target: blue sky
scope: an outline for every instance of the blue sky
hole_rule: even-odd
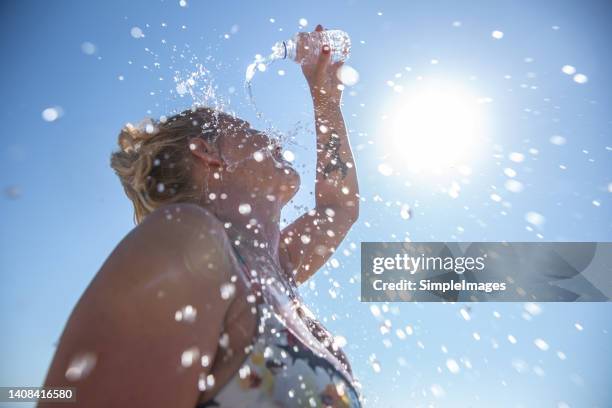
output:
[[[299,19],[306,18],[310,30],[318,23],[348,31],[354,45],[348,63],[359,72],[359,82],[345,91],[344,110],[356,158],[362,196],[361,217],[331,262],[301,292],[329,329],[347,338],[346,349],[371,407],[435,406],[440,407],[606,407],[612,404],[608,381],[612,374],[612,307],[606,303],[525,305],[521,303],[439,304],[376,304],[380,312],[359,301],[359,242],[370,241],[612,241],[612,128],[610,5],[605,1],[571,1],[299,2],[209,2],[189,0],[184,8],[175,0],[143,2],[2,2],[0,41],[3,58],[0,147],[0,213],[0,324],[3,329],[0,351],[0,386],[40,385],[69,312],[110,251],[133,226],[131,207],[108,163],[121,125],[189,107],[194,102],[218,104],[261,127],[246,99],[242,87],[246,66],[275,43],[300,30]],[[410,120],[390,129],[388,123],[405,102],[436,82],[477,113],[480,139],[459,145],[467,147],[471,158],[455,171],[433,176],[426,171],[415,175],[405,165],[424,139],[411,132]],[[256,76],[252,87],[261,110],[277,128],[296,136],[290,147],[302,174],[303,188],[283,214],[288,222],[312,204],[314,141],[309,93],[297,65],[282,60]],[[197,71],[200,63],[207,71],[196,79],[197,98],[178,95],[176,86]],[[56,121],[43,121],[43,110],[60,106],[62,114]],[[581,84],[561,69],[568,64],[589,79]],[[545,222],[529,223],[527,213],[539,213]],[[405,220],[399,213],[407,205],[413,216]],[[449,120],[441,111],[432,127]],[[538,338],[550,346],[544,351],[533,344]],[[133,38],[134,26],[142,31],[144,38]],[[455,374],[448,367],[454,360],[460,368]],[[470,306],[470,321],[459,311]],[[412,335],[396,335],[410,325]],[[373,369],[372,361],[380,363],[380,373]],[[391,327],[384,335],[381,326]]]

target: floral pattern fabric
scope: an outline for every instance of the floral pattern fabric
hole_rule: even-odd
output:
[[[197,408],[250,408],[261,407],[265,408],[292,407],[337,408],[357,408],[362,406],[359,397],[352,381],[325,357],[316,353],[296,337],[283,323],[279,316],[275,314],[270,306],[262,302],[257,305],[259,320],[259,333],[248,356],[239,370],[220,390],[217,394],[208,401],[198,404]]]

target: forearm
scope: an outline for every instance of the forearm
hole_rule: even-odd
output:
[[[358,217],[359,203],[359,192],[355,164],[344,120],[339,103],[326,103],[318,102],[315,98],[314,103],[316,133],[317,137],[317,158],[315,196],[317,209],[323,209],[332,208],[336,213],[340,212],[347,215],[354,221]]]

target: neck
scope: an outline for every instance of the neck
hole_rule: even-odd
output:
[[[229,193],[226,199],[217,198],[202,205],[215,214],[218,219],[224,223],[226,232],[231,243],[242,255],[251,254],[271,259],[278,265],[278,250],[280,235],[279,219],[282,205],[277,201],[271,202],[264,197],[252,197],[248,199],[232,198]]]

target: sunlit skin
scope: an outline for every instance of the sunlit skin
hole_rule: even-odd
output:
[[[299,189],[300,177],[290,164],[280,159],[280,152],[263,133],[251,129],[248,123],[226,115],[221,117],[221,134],[216,145],[195,135],[189,142],[194,161],[193,178],[196,185],[203,186],[199,204],[174,204],[160,208],[148,216],[119,243],[83,294],[68,320],[47,375],[45,386],[69,386],[77,388],[76,403],[39,403],[39,407],[167,407],[192,408],[200,401],[209,400],[236,373],[245,356],[245,350],[256,333],[256,319],[246,298],[253,291],[243,279],[235,279],[235,292],[228,300],[222,297],[220,288],[234,277],[244,275],[233,251],[232,243],[250,269],[258,269],[265,263],[299,284],[307,280],[327,261],[358,217],[359,205],[357,178],[352,154],[340,106],[342,91],[336,73],[341,63],[331,64],[329,50],[323,49],[317,64],[301,66],[312,95],[316,124],[317,168],[315,190],[316,206],[281,231],[279,223],[281,209]],[[70,381],[65,373],[81,352],[95,357],[93,363]],[[191,322],[176,321],[175,313],[187,305],[197,311],[197,317]],[[197,388],[198,378],[214,375],[214,385],[202,392]],[[184,352],[195,348],[199,351],[193,363],[184,360]],[[219,337],[227,333],[228,347],[219,347]],[[204,367],[199,358],[207,355],[211,363]],[[250,212],[239,211],[240,204],[250,204]]]

